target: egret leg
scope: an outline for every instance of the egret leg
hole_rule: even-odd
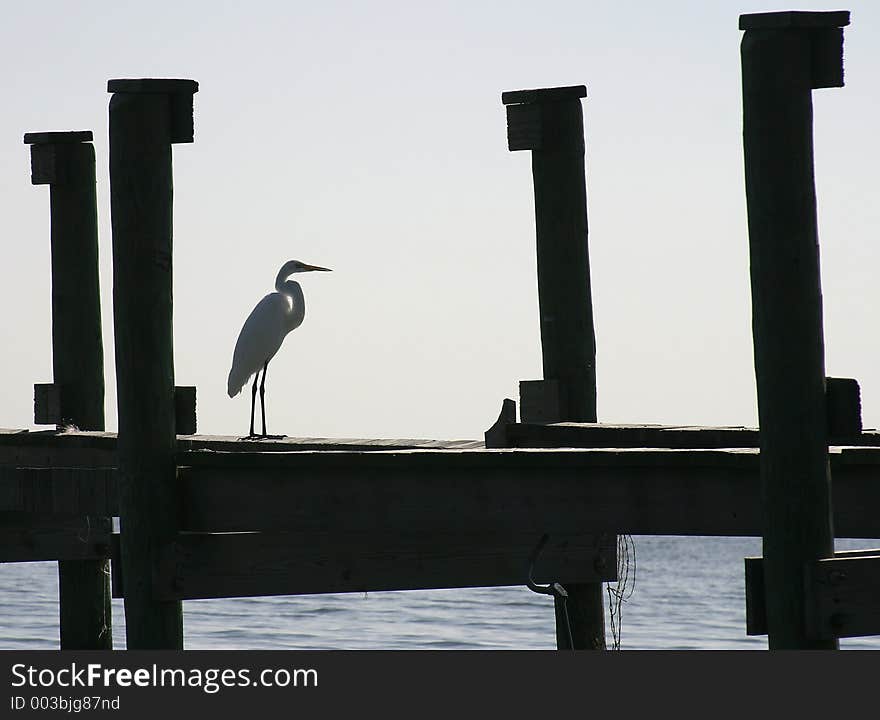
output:
[[[258,371],[254,377],[254,381],[252,387],[252,399],[250,419],[250,426],[249,437],[254,437],[254,423],[255,403],[257,388],[257,384],[259,373]]]
[[[263,369],[262,380],[260,386],[261,409],[262,415],[262,438],[267,436],[266,426],[265,403],[264,399],[265,391],[265,380],[268,362],[268,359],[264,364]]]

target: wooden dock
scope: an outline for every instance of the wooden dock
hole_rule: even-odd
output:
[[[458,440],[289,438],[258,441],[212,436],[179,436],[176,457],[181,526],[175,539],[161,548],[152,587],[162,600],[526,584],[529,556],[544,533],[551,538],[534,573],[538,582],[602,582],[616,579],[616,535],[762,536],[761,482],[755,429],[516,422],[506,427],[510,437],[538,445],[553,445],[555,436],[584,447],[487,448],[483,441]],[[98,519],[119,515],[115,433],[105,432],[1,430],[0,435],[0,512],[3,561],[112,558],[114,595],[124,595],[117,536]],[[838,537],[880,537],[880,436],[871,430],[829,449],[834,497],[834,524]]]
[[[616,580],[618,535],[762,536],[765,556],[746,563],[747,632],[769,632],[771,648],[835,648],[839,637],[880,631],[880,550],[835,555],[833,537],[880,537],[880,432],[862,430],[858,382],[825,375],[812,160],[801,152],[812,142],[810,89],[842,84],[842,28],[850,18],[844,13],[766,13],[742,17],[746,179],[749,210],[754,344],[761,430],[738,427],[683,427],[597,424],[595,348],[587,241],[582,86],[506,92],[509,149],[532,152],[543,378],[520,382],[519,419],[514,401],[505,399],[499,419],[480,440],[291,438],[258,440],[195,435],[195,388],[175,386],[172,332],[172,144],[193,142],[193,80],[111,79],[110,151],[118,437],[79,402],[101,409],[104,384],[99,354],[76,343],[82,332],[54,333],[54,382],[35,385],[35,423],[56,425],[53,431],[0,430],[0,561],[58,560],[64,590],[61,594],[62,648],[109,648],[107,561],[112,565],[112,593],[125,598],[127,646],[132,649],[178,649],[183,647],[182,599],[524,584],[554,597],[558,648],[606,648],[602,583]],[[56,164],[70,159],[60,144],[83,144],[91,134],[31,134],[33,182],[59,183]],[[61,241],[73,207],[94,213],[94,199],[52,205],[53,244]],[[98,304],[90,300],[64,310],[100,330]],[[97,230],[90,225],[73,239],[88,251],[71,253],[90,260],[97,251]],[[65,312],[53,305],[53,327],[61,328]],[[805,75],[792,86],[788,67],[797,67]],[[111,532],[114,517],[120,518],[121,534]]]

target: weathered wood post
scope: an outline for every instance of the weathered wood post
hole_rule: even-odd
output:
[[[833,555],[830,472],[828,458],[823,329],[812,137],[812,88],[843,86],[843,27],[849,23],[849,12],[770,12],[740,16],[739,28],[745,31],[741,47],[743,94],[743,133],[750,255],[754,352],[758,399],[764,516],[763,554],[770,649],[835,649],[838,641],[808,638],[805,626],[805,564]]]
[[[552,410],[550,418],[545,411],[543,420],[597,422],[596,404],[595,339],[592,310],[589,262],[585,175],[585,144],[581,99],[587,95],[584,86],[504,92],[501,100],[507,107],[509,150],[531,150],[535,203],[539,303],[544,382],[540,391]],[[566,585],[574,649],[605,649],[604,610],[601,583]],[[569,645],[560,605],[557,600],[557,644],[561,650]]]
[[[178,501],[175,484],[175,410],[172,313],[172,143],[193,142],[193,95],[198,88],[196,81],[155,79],[109,80],[107,90],[113,94],[110,103],[110,167],[114,284],[113,292],[118,394],[118,457],[120,493],[121,555],[125,585],[127,644],[128,649],[182,649],[183,639],[181,602],[154,600],[152,581],[161,548],[173,541],[179,526]]]
[[[26,133],[23,140],[31,149],[32,183],[50,185],[52,306],[53,388],[58,401],[52,422],[74,425],[83,430],[104,430],[104,373],[98,266],[98,244],[95,154],[91,131],[67,132]],[[61,649],[112,649],[111,602],[108,559],[59,561],[60,641]],[[89,518],[90,526],[107,531],[111,522],[109,518]]]

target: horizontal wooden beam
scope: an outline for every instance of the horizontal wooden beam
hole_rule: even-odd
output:
[[[0,513],[0,562],[23,562],[109,558],[111,525],[109,519],[101,518],[56,516],[24,517],[14,514]]]
[[[837,551],[833,557],[808,565],[805,580],[807,629],[811,636],[821,638],[835,638],[880,635],[880,549]],[[763,562],[761,557],[745,557],[746,623],[746,635],[765,635],[768,631],[764,596],[765,592]]]
[[[849,637],[880,635],[880,549],[873,549],[870,555],[861,554],[848,556],[835,554],[834,558],[820,560],[808,567],[805,580],[808,590],[806,619],[808,632],[813,636],[822,638]]]
[[[478,530],[571,533],[588,531],[621,534],[756,536],[762,535],[758,450],[511,450],[505,451],[253,454],[191,453],[179,470],[183,530],[199,532],[268,531],[317,532],[344,529],[354,532],[473,532]],[[862,448],[832,453],[835,524],[839,537],[880,537],[880,518],[874,509],[880,506],[880,450]]]
[[[758,432],[755,428],[733,427],[702,427],[581,423],[514,423],[509,414],[504,416],[506,431],[512,433],[513,447],[643,448],[716,449],[746,447],[758,448]],[[56,467],[75,467],[116,465],[116,433],[99,431],[32,431],[0,428],[0,465]],[[262,451],[274,452],[329,451],[359,452],[401,450],[478,450],[487,447],[483,441],[471,440],[393,439],[381,438],[291,438],[256,440],[243,440],[233,436],[190,435],[178,438],[178,453],[202,450],[252,453]],[[853,435],[832,438],[832,446],[880,446],[880,432],[872,430]]]
[[[526,585],[530,558],[541,537],[533,533],[381,533],[339,532],[277,533],[182,534],[162,554],[153,589],[162,600],[230,597],[520,585]],[[616,580],[616,537],[575,534],[550,538],[534,567],[535,582],[599,582]]]
[[[111,468],[20,468],[0,466],[0,512],[31,514],[53,514],[119,516],[116,470]]]
[[[0,429],[0,467],[66,468],[79,467],[107,467],[116,465],[116,434],[100,431],[66,431],[48,430],[34,431],[11,429]]]
[[[600,532],[634,534],[757,536],[762,534],[757,450],[548,450],[254,453],[194,452],[180,456],[179,476],[184,530],[200,532],[364,530],[495,530],[527,530],[535,532]],[[0,512],[119,515],[114,468],[0,468]],[[880,448],[848,448],[831,453],[835,529],[838,537],[880,537],[880,516],[873,510],[880,505]]]
[[[522,422],[507,425],[505,431],[509,447],[532,448],[647,448],[694,449],[758,448],[760,443],[759,432],[756,428],[734,427],[701,427],[646,425],[623,425],[580,423],[551,423]],[[849,433],[831,437],[832,446],[880,446],[880,434],[876,431]],[[847,427],[855,427],[851,422]]]
[[[60,431],[33,431],[14,429],[0,429],[0,466],[59,467],[115,466],[117,434],[112,432],[68,430]],[[186,435],[177,439],[178,452],[184,453],[195,450],[218,450],[226,452],[293,452],[322,450],[356,452],[414,449],[455,450],[484,448],[484,442],[474,440],[397,439],[375,438],[292,438],[243,440],[236,436]]]

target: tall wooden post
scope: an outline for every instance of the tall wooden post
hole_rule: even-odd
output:
[[[91,131],[30,133],[24,134],[24,142],[31,147],[32,183],[50,185],[51,230],[52,334],[54,387],[60,404],[57,420],[63,424],[72,424],[83,430],[104,430],[104,374],[98,267],[98,245],[95,155]],[[111,595],[108,560],[59,561],[60,641],[62,649],[112,649]],[[90,527],[106,531],[110,526],[110,518],[89,518]]]
[[[830,472],[828,459],[823,330],[812,135],[812,88],[843,86],[842,27],[849,23],[848,11],[766,13],[740,16],[743,95],[743,131],[750,254],[754,351],[758,399],[764,515],[763,556],[770,649],[835,649],[838,641],[808,638],[805,627],[804,567],[807,563],[833,555]]]
[[[161,548],[175,539],[179,524],[174,453],[176,444],[172,312],[172,143],[193,141],[193,96],[198,86],[193,80],[133,80],[110,80],[110,166],[114,285],[113,291],[118,393],[118,455],[120,499],[121,555],[124,576],[127,641],[128,649],[182,649],[183,638],[181,602],[154,600],[151,582]]]
[[[554,420],[596,422],[596,351],[591,298],[585,180],[585,145],[581,99],[587,95],[584,86],[504,92],[501,101],[507,106],[508,142],[510,151],[531,150],[535,201],[538,283],[543,367],[546,388],[555,395],[546,402],[553,407]],[[604,610],[601,583],[566,585],[572,640],[576,649],[605,649]],[[557,645],[564,650],[569,644],[561,607],[557,600]]]

